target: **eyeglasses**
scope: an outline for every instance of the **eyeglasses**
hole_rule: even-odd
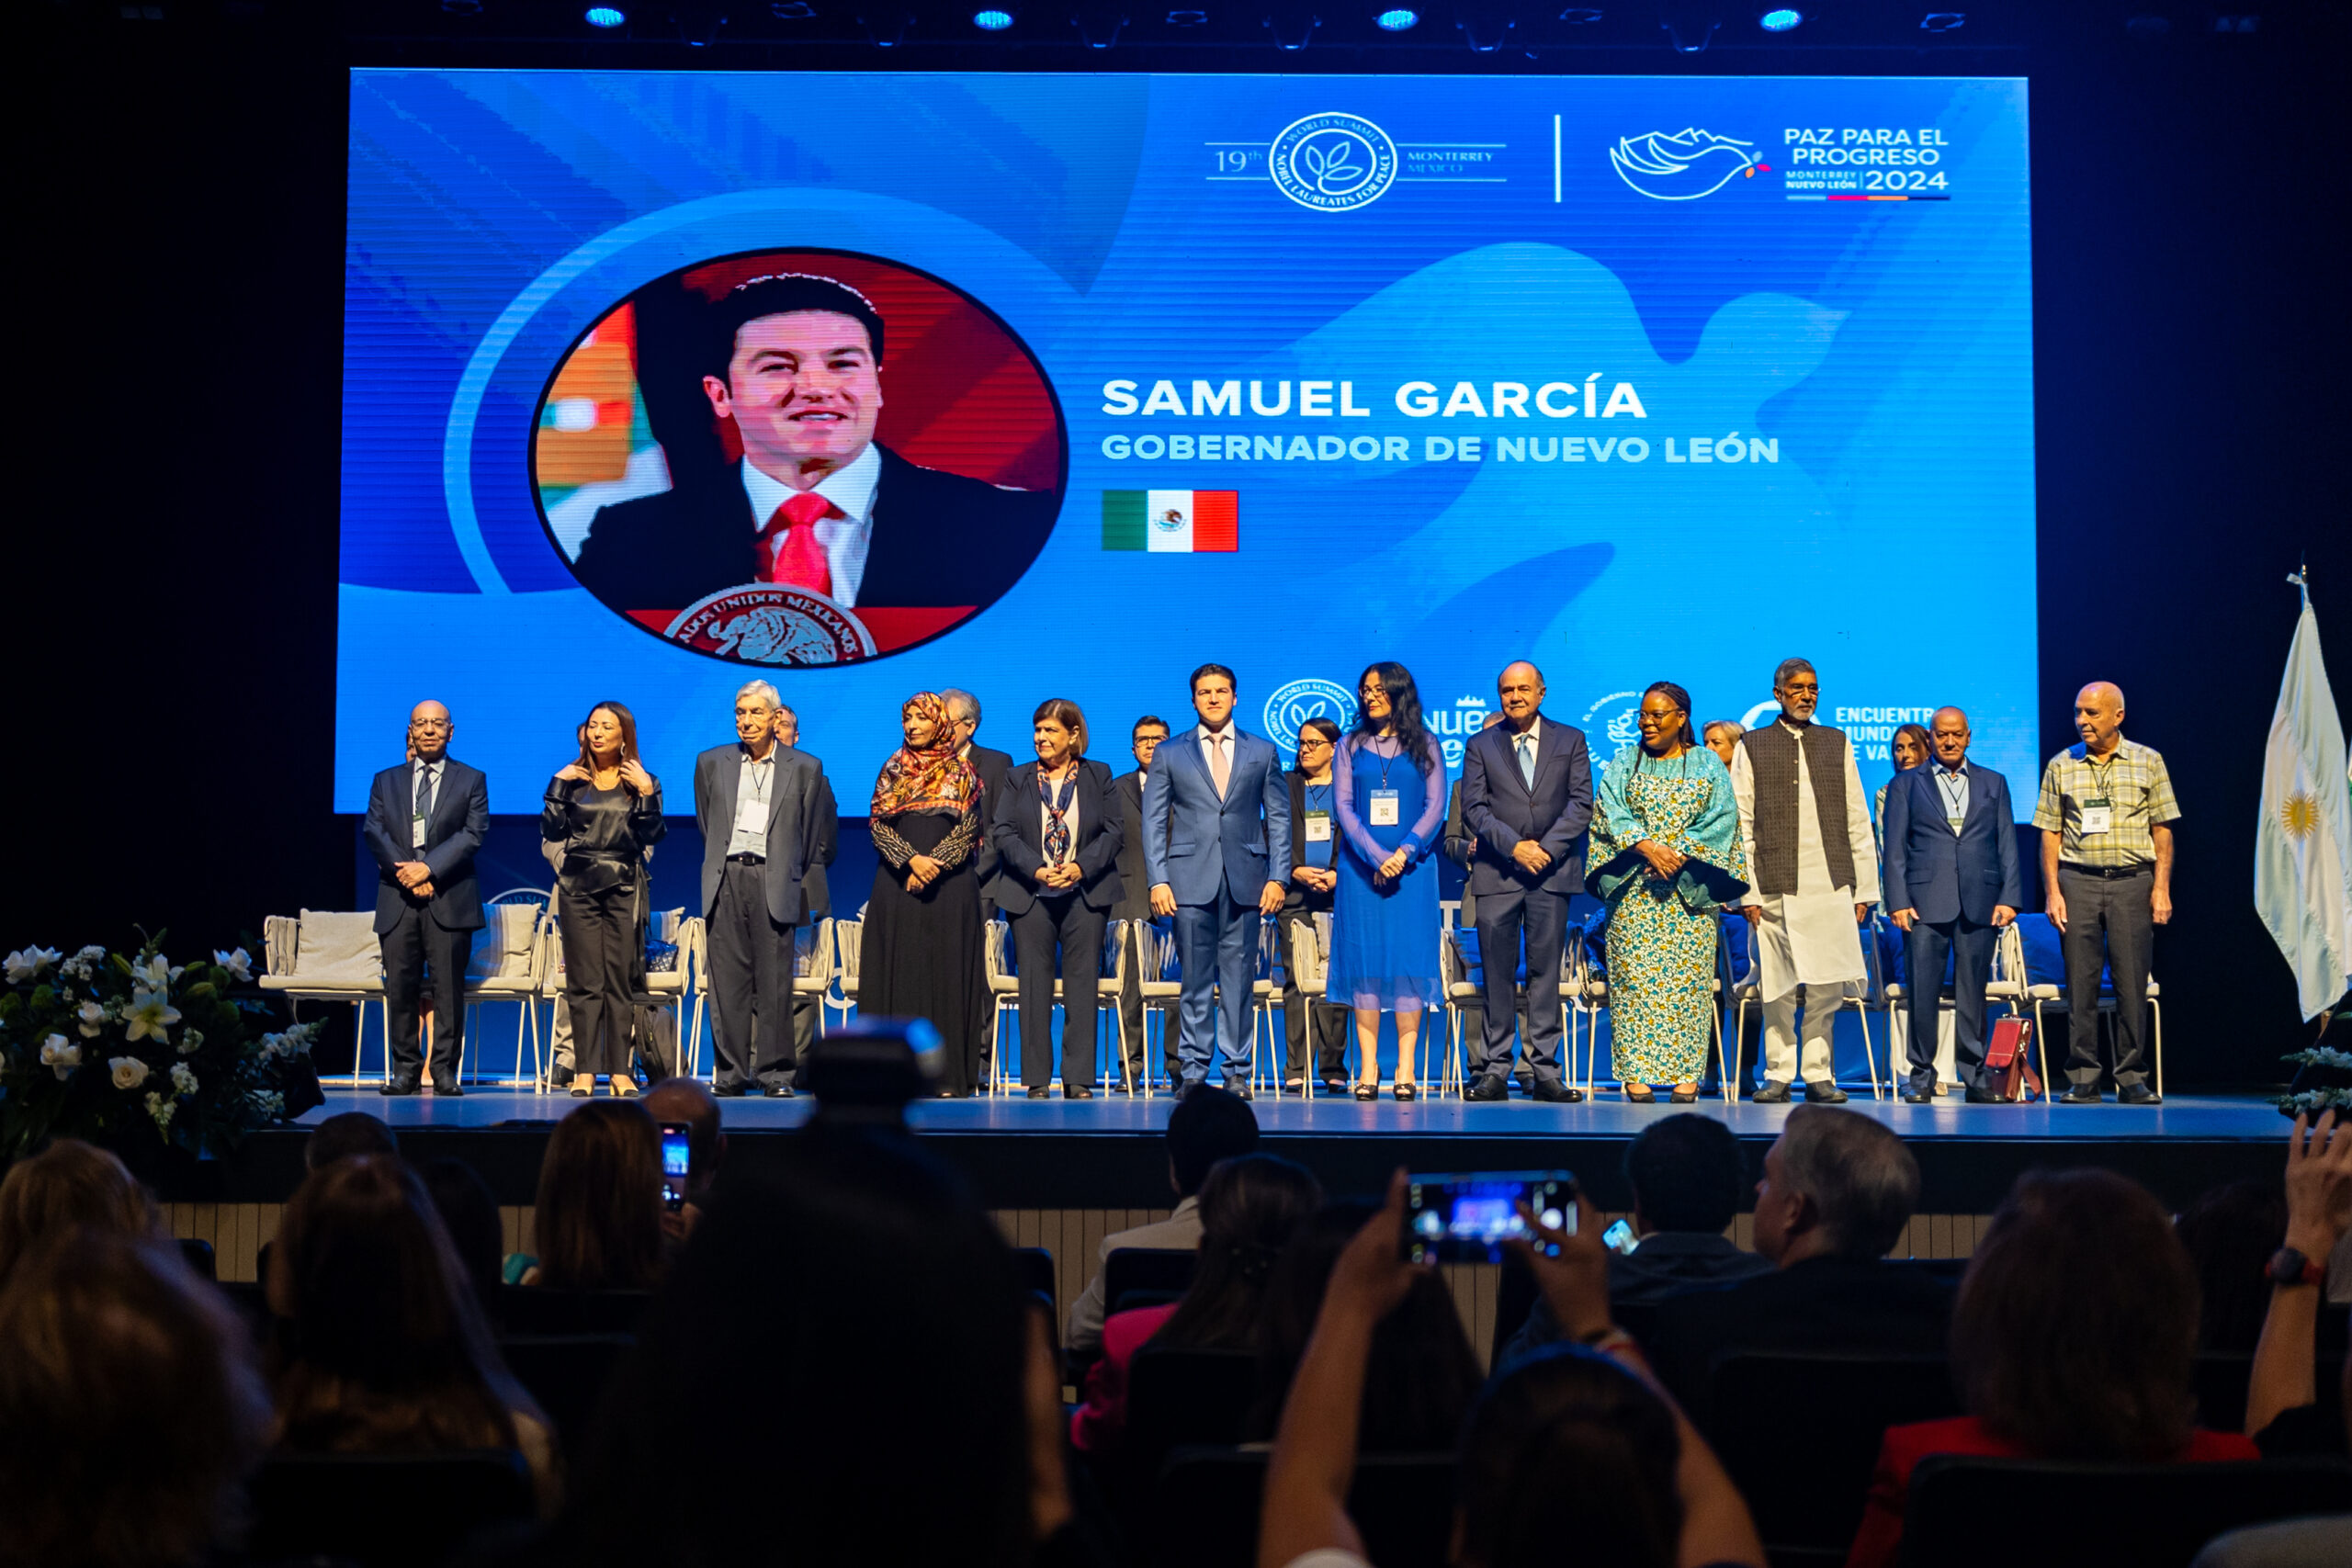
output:
[[[1314,739],[1302,739],[1298,743],[1297,749],[1302,752],[1311,750],[1331,748],[1332,742],[1319,738]]]

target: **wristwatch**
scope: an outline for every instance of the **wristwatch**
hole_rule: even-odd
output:
[[[2319,1285],[2325,1281],[2326,1270],[2324,1264],[2312,1260],[2294,1247],[2283,1247],[2268,1260],[2264,1276],[2276,1286]]]

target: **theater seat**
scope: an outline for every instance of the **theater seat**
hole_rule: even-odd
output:
[[[330,1558],[368,1568],[436,1568],[479,1530],[529,1520],[535,1512],[531,1480],[520,1455],[506,1450],[423,1456],[275,1456],[265,1462],[249,1485],[254,1517],[250,1558],[258,1563]]]
[[[1242,1425],[1257,1394],[1256,1356],[1250,1351],[1155,1348],[1147,1343],[1129,1366],[1124,1455],[1133,1473],[1147,1480],[1156,1473],[1163,1457],[1179,1446],[1237,1443],[1243,1438]]]
[[[619,1365],[634,1347],[634,1338],[628,1334],[513,1335],[499,1340],[498,1348],[510,1371],[554,1424],[562,1453],[581,1454],[592,1417]]]
[[[1158,1480],[1150,1540],[1152,1561],[1170,1568],[1253,1568],[1269,1452],[1190,1446],[1170,1453]],[[1454,1455],[1448,1453],[1364,1454],[1358,1461],[1348,1500],[1349,1513],[1364,1540],[1367,1559],[1380,1568],[1442,1568],[1446,1563],[1454,1495]],[[1573,1521],[1564,1521],[1563,1563],[1575,1562]]]
[[[1192,1249],[1121,1248],[1114,1249],[1104,1260],[1104,1298],[1113,1313],[1158,1304],[1181,1297],[1190,1287],[1197,1268],[1198,1251]],[[1148,1299],[1129,1299],[1148,1295]]]
[[[2290,1517],[2352,1512],[2352,1466],[2340,1460],[2299,1459],[2241,1463],[2106,1465],[1938,1455],[1921,1461],[1913,1472],[1905,1508],[1904,1560],[1909,1568],[2034,1568],[2040,1564],[2130,1564],[2132,1568],[2185,1568],[2207,1541],[2229,1529]]]
[[[1858,1526],[1886,1427],[1962,1414],[1945,1357],[1807,1352],[1733,1351],[1719,1356],[1711,1366],[1705,1427],[1720,1460],[1747,1499],[1776,1568],[1797,1562],[1842,1562]]]

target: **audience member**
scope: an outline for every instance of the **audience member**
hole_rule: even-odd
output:
[[[85,1143],[58,1138],[37,1155],[18,1160],[0,1181],[0,1283],[5,1283],[32,1252],[76,1230],[89,1229],[138,1238],[162,1235],[156,1211],[147,1192],[115,1155]]]
[[[273,1311],[284,1325],[274,1348],[275,1447],[300,1453],[426,1453],[489,1449],[515,1449],[530,1467],[543,1506],[552,1507],[560,1485],[548,1422],[497,1355],[473,1287],[417,1174],[390,1156],[357,1156],[333,1162],[307,1179],[285,1209],[266,1282]]]
[[[518,1281],[525,1285],[570,1289],[648,1290],[655,1283],[663,1264],[662,1175],[657,1125],[642,1105],[610,1100],[585,1104],[561,1119],[548,1143],[537,1191],[534,1222],[537,1257]]]
[[[1405,1296],[1374,1331],[1366,1368],[1357,1446],[1363,1451],[1442,1450],[1453,1446],[1486,1378],[1451,1292],[1438,1274],[1417,1271]],[[1303,1227],[1278,1258],[1267,1287],[1259,1354],[1259,1402],[1247,1425],[1252,1438],[1272,1437],[1290,1382],[1308,1344],[1340,1256],[1379,1209],[1362,1199],[1329,1202]]]
[[[1634,1199],[1630,1224],[1638,1240],[1635,1251],[1609,1255],[1609,1289],[1613,1307],[1646,1306],[1685,1291],[1730,1283],[1773,1272],[1775,1264],[1760,1253],[1741,1250],[1728,1236],[1744,1185],[1744,1161],[1737,1141],[1722,1122],[1695,1112],[1680,1112],[1649,1123],[1627,1147],[1622,1168]],[[1505,1352],[1506,1362],[1560,1337],[1559,1325],[1540,1296]]]
[[[1276,1258],[1321,1204],[1320,1184],[1305,1168],[1277,1156],[1253,1153],[1221,1162],[1211,1170],[1199,1193],[1199,1266],[1192,1286],[1179,1303],[1113,1314],[1104,1325],[1102,1358],[1087,1374],[1082,1404],[1071,1416],[1071,1438],[1077,1447],[1091,1451],[1114,1448],[1125,1427],[1127,1371],[1136,1354],[1148,1343],[1169,1348],[1255,1350],[1266,1289]]]
[[[2288,1220],[2286,1198],[2280,1181],[2271,1179],[2233,1181],[2203,1194],[2176,1219],[2175,1229],[2196,1270],[2199,1287],[2199,1350],[2254,1351],[2272,1293],[2264,1269],[2283,1242]]]
[[[1654,1383],[1632,1338],[1611,1322],[1599,1214],[1581,1198],[1577,1233],[1543,1232],[1557,1258],[1528,1257],[1554,1314],[1580,1344],[1545,1349],[1499,1377],[1474,1409],[1460,1445],[1453,1561],[1469,1568],[1544,1568],[1572,1560],[1627,1568],[1673,1568],[1680,1563],[1758,1568],[1767,1561],[1744,1502],[1699,1433]],[[1409,1296],[1416,1270],[1399,1258],[1407,1175],[1393,1177],[1386,1203],[1341,1254],[1284,1410],[1266,1479],[1258,1568],[1363,1568],[1365,1547],[1346,1510],[1369,1360],[1380,1322]]]
[[[1951,1353],[1964,1416],[1889,1428],[1885,1435],[1862,1522],[1848,1557],[1849,1568],[1880,1568],[1899,1559],[1907,1480],[1918,1461],[1935,1452],[2110,1462],[2211,1461],[2258,1458],[2255,1445],[2243,1435],[2197,1430],[2192,1374],[2198,1309],[2197,1273],[2161,1205],[2143,1188],[2110,1171],[2028,1172],[2018,1179],[1972,1257],[1951,1320]]]
[[[1070,1310],[1066,1343],[1072,1353],[1090,1356],[1101,1349],[1106,1308],[1103,1268],[1112,1252],[1125,1248],[1157,1250],[1194,1250],[1202,1238],[1197,1194],[1210,1169],[1220,1161],[1252,1153],[1258,1145],[1259,1128],[1250,1103],[1220,1089],[1205,1085],[1176,1104],[1169,1118],[1166,1134],[1170,1182],[1179,1201],[1168,1220],[1105,1235],[1099,1247],[1096,1271]]]
[[[1070,1514],[1060,1462],[1057,1376],[1005,1241],[954,1174],[900,1133],[820,1124],[785,1139],[775,1156],[720,1190],[655,1303],[635,1359],[622,1367],[543,1561],[569,1568],[954,1563],[979,1568],[1022,1563]],[[749,1484],[772,1488],[761,1506],[662,1506],[647,1495],[647,1478],[674,1473],[682,1453],[702,1456]]]
[[[453,1156],[426,1161],[415,1168],[481,1305],[494,1322],[504,1252],[503,1224],[494,1193],[470,1164]]]
[[[397,1135],[382,1119],[365,1112],[352,1111],[329,1116],[318,1123],[303,1145],[303,1164],[306,1174],[334,1161],[353,1155],[398,1155]]]
[[[1766,1153],[1755,1204],[1754,1246],[1775,1270],[1722,1289],[1695,1291],[1664,1299],[1656,1305],[1648,1348],[1666,1385],[1705,1422],[1705,1371],[1710,1359],[1726,1349],[1838,1349],[1931,1353],[1944,1348],[1951,1305],[1949,1285],[1919,1270],[1885,1262],[1917,1204],[1920,1179],[1917,1159],[1892,1131],[1865,1114],[1821,1107],[1800,1106],[1788,1114],[1781,1135]]]
[[[726,1147],[718,1099],[697,1079],[681,1076],[668,1078],[647,1092],[642,1102],[657,1124],[684,1123],[688,1130],[689,1167],[684,1204],[677,1212],[663,1208],[662,1219],[665,1237],[673,1244],[684,1243],[707,1206],[711,1189],[718,1176]]]
[[[2284,1185],[2287,1211],[2284,1245],[2269,1259],[2264,1271],[2269,1280],[2269,1299],[2250,1375],[2245,1430],[2268,1454],[2346,1452],[2336,1444],[2346,1436],[2323,1416],[2317,1404],[2316,1344],[2325,1258],[2352,1226],[2352,1120],[2341,1122],[2329,1111],[2314,1125],[2300,1115],[2291,1129]],[[2346,1401],[2343,1412],[2352,1420],[2352,1400]]]
[[[201,1282],[169,1241],[86,1228],[28,1256],[0,1288],[0,1563],[8,1568],[190,1568],[210,1561],[236,1532],[242,1480],[260,1457],[269,1410],[245,1332],[217,1292]]]

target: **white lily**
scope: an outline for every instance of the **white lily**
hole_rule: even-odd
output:
[[[126,1041],[134,1043],[143,1038],[152,1038],[160,1043],[167,1042],[167,1028],[180,1021],[181,1013],[170,1005],[164,993],[134,986],[130,1006],[123,1014],[126,1024]]]
[[[169,1076],[176,1095],[194,1095],[198,1090],[198,1082],[195,1073],[184,1063],[175,1063],[171,1067]]]
[[[145,965],[133,964],[134,984],[142,979],[153,989],[160,991],[167,989],[170,982],[175,973],[165,957],[159,953],[153,955]]]
[[[77,1030],[84,1038],[96,1038],[100,1033],[107,1016],[102,1005],[94,1000],[86,1000],[76,1010]]]
[[[242,983],[250,983],[254,978],[251,969],[251,954],[241,946],[231,952],[225,953],[216,950],[213,954],[215,963],[229,972],[234,979]]]
[[[81,1048],[60,1034],[52,1033],[44,1038],[40,1057],[42,1066],[50,1066],[59,1079],[63,1080],[81,1064]]]
[[[45,968],[58,962],[61,956],[59,951],[37,947],[29,948],[6,954],[5,960],[5,976],[9,984],[23,984],[38,976]]]
[[[136,1057],[123,1056],[109,1059],[107,1064],[114,1087],[126,1091],[134,1090],[149,1077],[149,1068],[143,1061]]]

